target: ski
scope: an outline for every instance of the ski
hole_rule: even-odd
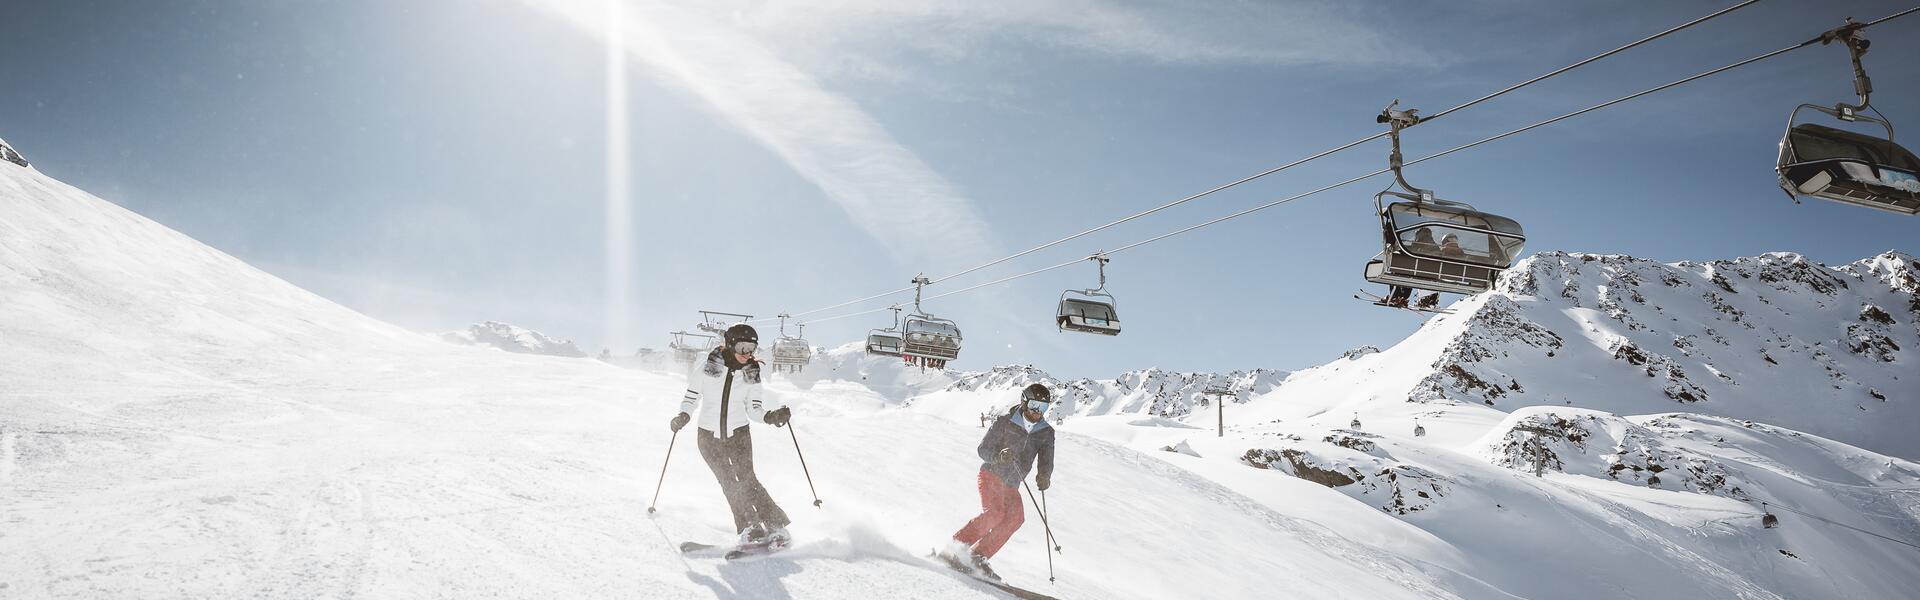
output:
[[[965,576],[969,579],[992,587],[1021,600],[1058,600],[1057,598],[1008,584],[1004,582],[980,575],[975,570],[953,558],[936,552],[929,556],[937,560],[955,572]]]
[[[1405,310],[1418,314],[1453,314],[1452,310],[1436,308],[1424,308],[1408,305],[1399,305],[1389,302],[1387,298],[1363,291],[1353,296],[1357,300],[1366,301],[1374,305]]]
[[[726,552],[723,556],[724,560],[732,561],[752,557],[764,556],[782,551],[788,547],[788,543],[777,543],[757,542],[738,546]]]

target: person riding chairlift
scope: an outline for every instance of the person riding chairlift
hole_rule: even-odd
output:
[[[1440,244],[1440,252],[1442,256],[1464,258],[1466,254],[1459,244],[1459,240],[1456,234],[1449,233],[1442,237]]]

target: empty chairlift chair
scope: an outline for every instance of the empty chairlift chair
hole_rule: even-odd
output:
[[[1121,324],[1117,317],[1116,301],[1112,295],[1104,290],[1105,283],[1104,266],[1109,260],[1103,252],[1087,258],[1099,263],[1099,287],[1085,290],[1064,290],[1060,298],[1055,319],[1059,330],[1117,336],[1121,330]]]
[[[889,308],[895,312],[894,326],[888,328],[871,330],[867,337],[866,350],[869,355],[877,355],[897,357],[902,356],[902,349],[903,341],[899,329],[899,314],[900,308],[896,306]]]
[[[1781,142],[1778,171],[1782,188],[1791,196],[1802,194],[1853,205],[1912,215],[1920,212],[1920,158],[1889,140],[1810,123],[1792,126]],[[1862,116],[1859,120],[1877,120]]]
[[[1365,265],[1364,278],[1370,282],[1388,285],[1392,290],[1388,296],[1374,303],[1398,308],[1431,309],[1407,304],[1412,290],[1472,294],[1489,290],[1498,276],[1514,262],[1524,247],[1525,237],[1521,226],[1512,219],[1476,210],[1471,205],[1435,198],[1433,192],[1407,184],[1402,171],[1399,131],[1419,122],[1414,110],[1395,111],[1392,104],[1377,119],[1390,125],[1391,148],[1390,166],[1400,190],[1389,187],[1373,197],[1382,232],[1383,250]]]
[[[681,331],[671,332],[673,339],[669,345],[677,362],[690,365],[719,345],[718,339],[709,335]]]
[[[1849,48],[1859,105],[1840,103],[1831,108],[1806,103],[1796,107],[1789,117],[1789,128],[1780,141],[1776,170],[1781,188],[1791,197],[1808,195],[1833,201],[1909,215],[1920,214],[1920,158],[1893,142],[1893,126],[1881,115],[1877,118],[1861,113],[1870,109],[1871,83],[1860,61],[1868,46],[1860,25],[1849,21],[1846,25],[1821,35],[1822,43],[1841,42]],[[1809,108],[1848,123],[1866,122],[1879,125],[1886,134],[1886,138],[1810,123],[1794,124],[1800,110]]]

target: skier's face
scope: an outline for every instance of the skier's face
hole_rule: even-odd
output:
[[[1025,403],[1024,408],[1024,414],[1028,421],[1037,421],[1044,417],[1048,404],[1043,401],[1030,401]]]

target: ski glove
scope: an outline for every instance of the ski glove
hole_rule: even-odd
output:
[[[1050,477],[1046,475],[1036,475],[1036,482],[1037,488],[1041,491],[1046,491],[1050,486]]]
[[[777,409],[766,412],[764,419],[766,423],[779,427],[785,426],[790,420],[791,412],[789,407],[784,406]]]
[[[1015,452],[1010,448],[1002,448],[994,457],[992,462],[996,464],[1006,464],[1015,462],[1016,458]]]
[[[670,421],[670,428],[673,432],[677,432],[685,426],[691,419],[689,413],[681,412]]]

